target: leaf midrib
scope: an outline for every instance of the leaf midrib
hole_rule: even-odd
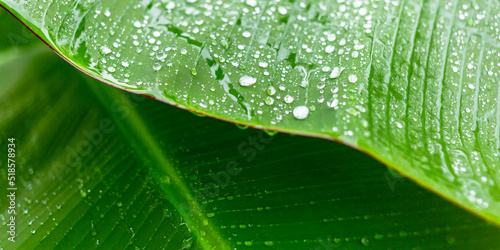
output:
[[[159,168],[161,174],[166,174],[170,179],[169,185],[160,185],[162,190],[196,236],[201,246],[205,249],[212,249],[215,245],[222,249],[230,249],[217,230],[209,223],[204,231],[205,236],[202,236],[200,226],[205,214],[196,200],[191,194],[182,179],[176,172],[172,164],[165,156],[156,140],[154,140],[145,124],[132,106],[128,102],[123,102],[129,110],[129,114],[126,118],[121,119],[111,110],[107,100],[114,100],[113,96],[108,89],[110,87],[100,88],[90,78],[85,77],[90,89],[96,96],[101,105],[110,115],[120,131],[138,153],[136,155],[141,162],[150,161]],[[191,211],[191,216],[181,207],[184,201],[186,202]],[[149,169],[152,177],[159,183],[159,175],[153,174],[155,169]],[[140,142],[141,144],[135,143]]]

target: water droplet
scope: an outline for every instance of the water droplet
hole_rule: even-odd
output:
[[[251,36],[251,33],[247,31],[244,31],[242,34],[243,37],[248,38]]]
[[[161,51],[157,53],[156,56],[156,57],[158,60],[162,60],[166,58],[168,56],[162,51]]]
[[[92,236],[96,236],[97,234],[96,229],[95,231],[95,227],[93,221],[91,221],[91,234]]]
[[[334,67],[330,75],[330,78],[335,78],[339,77],[341,73],[341,69],[338,67]]]
[[[265,103],[268,105],[272,105],[274,103],[274,99],[270,96],[269,96],[265,98]]]
[[[118,207],[122,207],[123,203],[121,202],[117,202],[117,205]]]
[[[260,67],[264,68],[268,67],[268,63],[264,61],[260,61],[259,64]]]
[[[192,238],[185,239],[183,240],[182,245],[182,249],[190,249],[192,247],[193,243],[193,238],[191,237]]]
[[[354,47],[355,50],[360,50],[364,48],[365,46],[362,44],[358,44],[354,45]]]
[[[278,7],[278,12],[282,15],[286,15],[287,13],[287,9],[285,7],[281,6]]]
[[[111,53],[111,49],[107,48],[109,47],[103,46],[102,46],[100,50],[101,54],[107,55],[107,54]]]
[[[274,135],[278,134],[278,131],[274,131],[263,129],[263,130],[267,135],[272,136],[276,136]]]
[[[288,95],[284,97],[284,101],[287,103],[291,103],[295,100],[294,99],[291,95]]]
[[[332,53],[335,49],[335,47],[331,45],[329,45],[325,48],[325,52],[328,53]]]
[[[361,242],[362,245],[367,246],[369,245],[369,241],[368,238],[364,237],[362,237]]]
[[[332,108],[334,108],[338,106],[339,100],[335,98],[327,102],[327,105]]]
[[[355,83],[356,83],[358,79],[356,75],[349,75],[348,79],[350,81],[348,82]]]
[[[267,93],[267,94],[272,96],[273,95],[277,92],[276,91],[275,87],[271,86],[269,88],[268,86]]]
[[[245,246],[252,246],[252,241],[246,241],[244,242]]]
[[[249,127],[245,125],[235,124],[237,128],[242,129],[240,130],[245,130],[249,128]],[[231,196],[226,198],[229,200],[232,200],[232,197]]]
[[[135,21],[133,25],[135,26],[133,27],[140,28],[141,27],[141,23],[139,21]]]
[[[242,76],[239,80],[239,82],[241,86],[250,86],[256,83],[257,79],[254,77],[246,75]]]
[[[302,120],[307,118],[309,114],[309,108],[305,106],[301,105],[294,108],[293,112],[293,116],[297,119]]]
[[[160,63],[158,62],[154,64],[153,67],[154,70],[159,71],[162,67]]]
[[[266,241],[263,243],[267,246],[274,246],[274,242],[272,241]]]
[[[165,7],[166,9],[171,10],[174,8],[175,8],[175,3],[173,2],[169,2]]]

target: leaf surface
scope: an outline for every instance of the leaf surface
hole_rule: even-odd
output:
[[[215,245],[217,249],[232,248],[322,249],[371,247],[376,248],[443,248],[447,247],[496,249],[500,247],[498,240],[500,229],[479,219],[410,182],[390,173],[384,166],[362,153],[348,147],[325,140],[281,134],[272,136],[255,129],[241,130],[230,124],[213,119],[197,117],[168,105],[159,105],[156,101],[103,85],[77,71],[43,46],[34,45],[20,50],[8,61],[0,64],[1,79],[0,126],[1,148],[8,148],[5,138],[16,137],[17,236],[15,245],[7,240],[7,233],[0,234],[0,246],[9,249],[123,248],[210,249]],[[0,199],[2,225],[8,222],[7,199]],[[8,188],[6,171],[0,171],[0,190]],[[10,50],[3,50],[0,57],[10,54]]]

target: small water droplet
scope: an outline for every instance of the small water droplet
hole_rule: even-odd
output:
[[[270,96],[269,96],[265,98],[265,103],[268,105],[272,105],[274,102],[274,98],[273,98]]]
[[[276,93],[276,88],[272,86],[270,86],[269,88],[268,86],[267,93],[267,94],[272,96],[273,95]]]
[[[263,243],[267,246],[274,246],[274,242],[272,241],[266,241]]]
[[[287,103],[291,103],[295,100],[294,99],[291,95],[288,95],[284,97],[284,101]]]
[[[369,241],[368,238],[364,237],[362,237],[361,242],[362,245],[367,246],[369,245]]]

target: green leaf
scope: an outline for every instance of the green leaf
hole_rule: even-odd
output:
[[[136,248],[199,249],[225,249],[251,246],[255,248],[308,249],[357,248],[365,246],[377,248],[411,248],[478,247],[488,249],[500,247],[497,239],[500,229],[481,220],[408,181],[389,172],[384,166],[362,153],[343,145],[324,140],[280,134],[272,136],[255,129],[240,130],[231,124],[213,119],[197,117],[185,111],[103,85],[79,72],[42,46],[34,46],[20,50],[8,61],[0,64],[1,86],[0,120],[1,158],[6,159],[7,138],[16,137],[17,236],[15,245],[7,240],[8,235],[5,231],[0,234],[0,246],[8,249],[99,248],[106,249]],[[8,200],[0,199],[1,224],[9,223]],[[7,171],[0,171],[0,190],[7,190]],[[0,59],[11,51],[0,52]],[[0,168],[7,169],[2,160]]]
[[[337,140],[363,151],[433,191],[475,213],[498,224],[500,220],[500,90],[498,77],[500,70],[500,34],[499,23],[500,1],[376,1],[222,1],[215,2],[197,1],[42,1],[33,2],[1,0],[4,6],[23,22],[64,58],[91,76],[120,88],[145,95],[207,115],[251,126]],[[180,186],[178,198],[190,204],[192,197],[183,197],[186,187]],[[159,147],[148,152],[153,159],[162,160]],[[143,132],[132,123],[124,131],[139,134]],[[167,162],[158,162],[171,175]],[[100,100],[104,103],[113,102],[104,95]],[[154,137],[145,137],[146,142],[154,142]]]

